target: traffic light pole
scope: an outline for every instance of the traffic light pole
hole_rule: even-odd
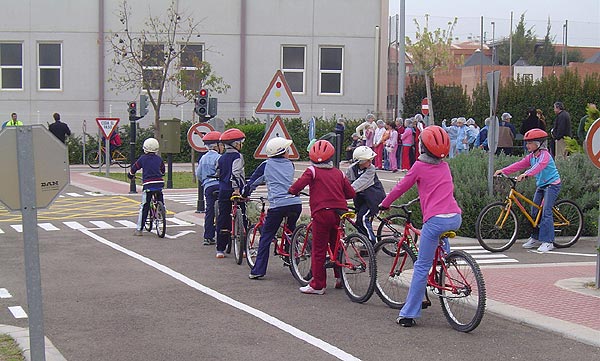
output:
[[[134,116],[130,115],[129,117],[130,125],[130,143],[129,158],[129,162],[130,166],[133,165],[136,160],[135,156],[136,136],[137,120],[141,118],[141,117]],[[137,193],[136,189],[135,178],[130,180],[130,194]]]

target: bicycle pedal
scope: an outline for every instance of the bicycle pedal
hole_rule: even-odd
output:
[[[421,308],[424,309],[429,308],[427,307],[431,306],[431,301],[422,301],[422,303]]]
[[[335,262],[328,261],[325,263],[325,267],[326,269],[329,268],[334,268],[336,266]]]

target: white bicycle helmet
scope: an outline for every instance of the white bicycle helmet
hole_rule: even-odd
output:
[[[363,161],[372,160],[376,155],[376,154],[370,147],[364,146],[358,146],[353,152],[353,159],[356,161]]]
[[[280,137],[276,137],[269,140],[266,145],[265,152],[268,157],[274,157],[286,153],[293,141],[285,138]]]
[[[154,138],[149,138],[144,141],[143,145],[143,149],[145,153],[157,153],[159,149],[159,142]]]

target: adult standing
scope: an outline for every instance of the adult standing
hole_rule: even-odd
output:
[[[566,136],[571,136],[571,125],[570,114],[565,111],[564,104],[561,102],[554,102],[554,111],[557,117],[556,118],[552,134],[555,141],[555,158],[565,158],[567,154],[566,146],[564,138]]]
[[[499,124],[498,132],[498,141],[496,153],[497,155],[503,152],[507,155],[512,155],[512,148],[514,145],[514,141],[516,133],[516,130],[513,124],[509,123],[512,117],[509,113],[502,113],[502,120]]]
[[[522,134],[526,134],[529,130],[538,128],[539,129],[543,129],[541,125],[541,121],[538,117],[536,109],[532,107],[530,107],[527,112],[527,117],[523,122],[520,129],[520,133]],[[524,140],[523,145],[523,147],[525,151],[527,150],[526,145]]]
[[[66,143],[66,137],[71,135],[71,132],[67,124],[64,123],[60,121],[60,114],[58,113],[54,113],[53,116],[55,122],[54,123],[49,125],[49,131],[55,136],[64,144]]]
[[[375,167],[380,170],[383,169],[383,149],[384,147],[383,138],[385,131],[385,122],[380,119],[376,121],[377,127],[375,131],[373,138],[373,149],[377,154],[375,157]]]
[[[369,147],[373,147],[373,138],[376,127],[375,122],[375,116],[369,113],[366,117],[364,122],[360,124],[360,125],[356,127],[355,131],[364,142],[365,145]]]
[[[14,113],[14,111],[11,115],[11,119],[3,124],[2,128],[3,128],[7,126],[23,126],[23,123],[17,119],[17,113]]]

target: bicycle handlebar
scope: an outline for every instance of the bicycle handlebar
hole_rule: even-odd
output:
[[[420,198],[418,197],[414,199],[405,204],[396,205],[392,204],[391,207],[392,208],[402,209],[406,211],[406,208],[416,202],[420,200]]]
[[[495,178],[503,178],[509,180],[513,184],[513,188],[517,186],[516,185],[518,181],[516,177],[511,177],[503,173],[498,174],[500,175],[494,175]]]

